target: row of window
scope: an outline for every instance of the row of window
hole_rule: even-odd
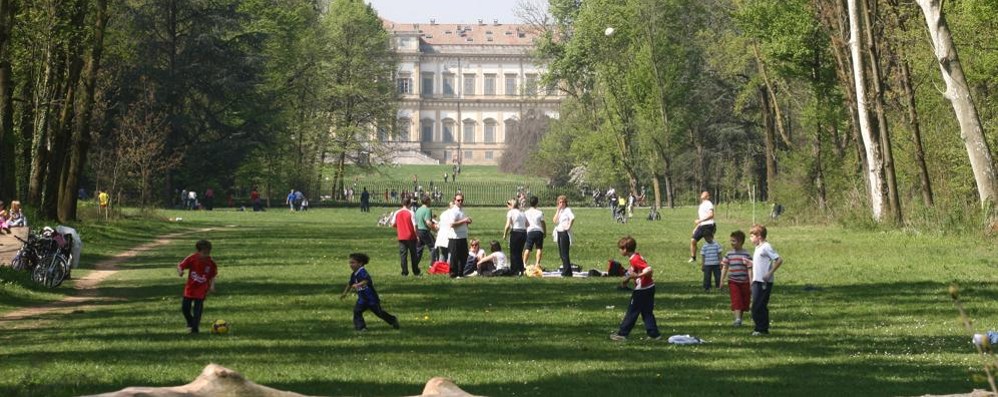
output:
[[[463,160],[468,161],[466,160],[471,160],[475,159],[473,151],[469,150],[465,150],[464,153]],[[494,151],[484,151],[484,160],[494,160]],[[449,150],[444,150],[444,159],[452,159],[452,152]]]
[[[477,96],[477,74],[463,74],[463,96]],[[484,74],[484,81],[482,95],[489,96],[497,95],[498,74]],[[522,94],[528,96],[538,96],[538,74],[527,74],[524,81],[524,85]],[[442,81],[442,96],[455,96],[456,81],[458,77],[454,74],[444,73]],[[521,94],[517,89],[517,74],[504,74],[504,81],[505,85],[504,96],[517,96]],[[434,95],[435,72],[422,73],[422,95],[427,96]],[[398,93],[403,94],[413,94],[412,76],[402,75],[397,80]],[[554,95],[554,89],[550,86],[547,91],[547,95]]]
[[[484,123],[484,130],[479,143],[476,129],[477,123],[473,121],[465,121],[463,124],[462,135],[462,142],[468,144],[478,143],[493,144],[497,143],[498,123],[492,120],[489,120]],[[455,142],[455,133],[456,123],[452,120],[445,120],[442,124],[442,131],[437,141],[445,143],[451,143]],[[419,140],[423,142],[434,142],[435,122],[429,120],[425,120],[420,123],[420,133]],[[410,137],[410,123],[409,119],[403,118],[398,120],[398,133],[402,141],[408,141]],[[514,122],[507,120],[506,131],[506,140],[508,141],[510,137],[509,131],[512,131]],[[379,140],[383,141],[387,141],[387,135],[383,130],[379,130],[378,135]]]

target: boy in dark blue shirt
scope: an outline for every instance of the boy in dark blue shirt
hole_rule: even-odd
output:
[[[351,288],[356,290],[358,298],[354,308],[354,315],[353,319],[355,330],[360,331],[366,331],[366,324],[362,314],[367,310],[370,310],[376,315],[391,325],[394,329],[399,329],[399,324],[398,319],[381,308],[379,297],[373,286],[373,281],[364,266],[369,262],[369,258],[366,254],[360,253],[353,253],[349,255],[349,266],[353,272],[349,282],[340,297],[340,300],[344,298]]]

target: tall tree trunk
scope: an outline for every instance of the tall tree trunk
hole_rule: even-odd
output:
[[[826,196],[827,198],[826,185],[823,174],[822,151],[822,130],[821,123],[819,122],[816,129],[816,133],[812,149],[813,163],[813,176],[818,204],[819,209],[823,211],[827,209],[827,205]]]
[[[19,128],[21,133],[20,142],[18,146],[20,150],[18,162],[18,189],[17,196],[23,198],[28,198],[28,188],[31,174],[32,154],[32,140],[35,129],[34,123],[35,113],[35,90],[37,82],[36,67],[33,60],[31,65],[27,68],[28,72],[24,79],[22,80],[20,94],[25,101],[21,102]],[[30,203],[34,205],[35,201]]]
[[[901,74],[900,81],[904,91],[908,116],[908,122],[912,130],[912,138],[914,145],[915,153],[915,159],[919,170],[920,184],[923,200],[926,206],[934,206],[934,199],[923,147],[915,96],[911,78],[909,65],[907,60],[902,60],[900,66]]]
[[[73,137],[68,170],[61,199],[59,212],[64,220],[75,220],[76,216],[79,182],[86,162],[86,158],[92,141],[92,124],[93,107],[98,74],[102,57],[104,32],[106,27],[108,0],[97,0],[95,23],[93,34],[93,44],[83,77],[83,95],[73,131]]]
[[[893,157],[890,129],[886,117],[884,94],[885,86],[882,79],[879,51],[876,40],[877,35],[874,34],[874,23],[877,13],[875,9],[876,4],[871,4],[870,0],[864,0],[865,8],[863,15],[863,22],[866,39],[867,51],[870,59],[869,68],[871,75],[871,82],[874,93],[874,109],[877,116],[880,141],[883,157],[883,171],[886,178],[888,205],[893,219],[896,224],[903,224],[901,206],[897,189],[897,183]]]
[[[882,174],[882,159],[880,153],[880,140],[872,129],[870,123],[866,95],[866,86],[864,68],[864,58],[861,51],[862,45],[862,38],[859,33],[862,25],[860,17],[861,13],[859,0],[847,0],[850,30],[850,45],[853,67],[857,109],[860,125],[860,131],[863,139],[867,157],[866,169],[869,183],[869,190],[872,216],[877,222],[881,221],[883,216],[884,196]]]
[[[53,137],[52,152],[56,154],[51,159],[49,163],[49,173],[46,177],[45,186],[46,190],[42,202],[41,210],[44,217],[52,219],[66,220],[59,212],[60,197],[67,193],[62,190],[65,186],[66,170],[68,163],[65,154],[72,136],[75,98],[78,91],[79,80],[83,65],[82,52],[82,40],[84,19],[86,10],[86,0],[76,0],[72,6],[72,12],[70,20],[70,37],[66,47],[69,52],[67,56],[69,62],[66,77],[66,83],[58,120],[53,129]]]
[[[767,201],[775,202],[775,183],[778,171],[777,169],[774,127],[772,117],[772,112],[770,108],[770,99],[768,95],[768,91],[763,87],[759,87],[760,105],[760,112],[762,117],[763,127],[765,162],[766,169],[765,182],[766,186],[764,194]]]
[[[694,194],[699,195],[699,193],[706,190],[706,184],[705,149],[698,128],[689,128],[689,134],[691,142],[695,150],[695,163],[693,168],[694,174],[695,190]]]
[[[942,9],[941,0],[916,0],[923,12],[934,49],[934,52],[947,88],[944,96],[951,102],[961,129],[961,135],[966,147],[976,182],[981,203],[983,207],[993,206],[998,198],[998,176],[988,143],[985,138],[984,131],[958,56],[957,50]]]
[[[758,70],[763,79],[767,91],[771,100],[772,107],[775,113],[775,125],[778,132],[784,143],[788,147],[793,147],[792,142],[786,129],[783,122],[783,115],[774,89],[768,74],[765,63],[761,56],[756,43],[752,43],[752,47],[753,53],[755,57]]]
[[[654,207],[656,210],[662,208],[662,200],[660,181],[661,175],[657,174],[653,174],[652,183],[654,198]]]
[[[50,128],[53,103],[58,91],[56,79],[57,61],[55,54],[54,42],[49,41],[45,48],[44,69],[35,99],[36,120],[32,148],[33,152],[31,166],[31,172],[27,200],[32,203],[40,204],[43,197],[45,176],[49,161],[49,154]]]
[[[671,160],[666,159],[665,163],[664,172],[664,178],[666,198],[666,206],[671,209],[671,208],[675,208],[675,185],[673,180],[673,176],[671,166]]]
[[[0,199],[8,203],[16,194],[16,165],[14,151],[16,138],[14,134],[13,111],[13,88],[14,82],[12,78],[12,51],[11,34],[13,29],[15,10],[14,0],[0,0],[0,158],[4,159],[0,161]]]

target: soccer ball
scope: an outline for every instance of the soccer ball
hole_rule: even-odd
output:
[[[230,324],[224,320],[220,319],[213,322],[211,332],[214,334],[227,334],[230,329]]]

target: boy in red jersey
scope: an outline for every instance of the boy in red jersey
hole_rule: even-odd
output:
[[[210,256],[212,247],[210,242],[206,240],[199,240],[195,245],[197,252],[190,255],[178,264],[177,268],[178,276],[183,277],[184,269],[188,269],[188,279],[185,285],[182,304],[182,312],[186,320],[190,334],[199,334],[199,325],[203,311],[203,302],[208,292],[214,292],[214,279],[217,274],[217,266]]]
[[[654,305],[655,286],[652,277],[653,270],[641,256],[636,252],[636,242],[630,235],[619,240],[618,245],[621,254],[629,257],[631,267],[622,282],[624,286],[633,279],[636,284],[627,311],[618,332],[610,335],[610,339],[616,341],[625,341],[631,330],[636,323],[639,313],[645,325],[646,331],[651,340],[661,340],[661,335],[657,327],[653,311]]]

